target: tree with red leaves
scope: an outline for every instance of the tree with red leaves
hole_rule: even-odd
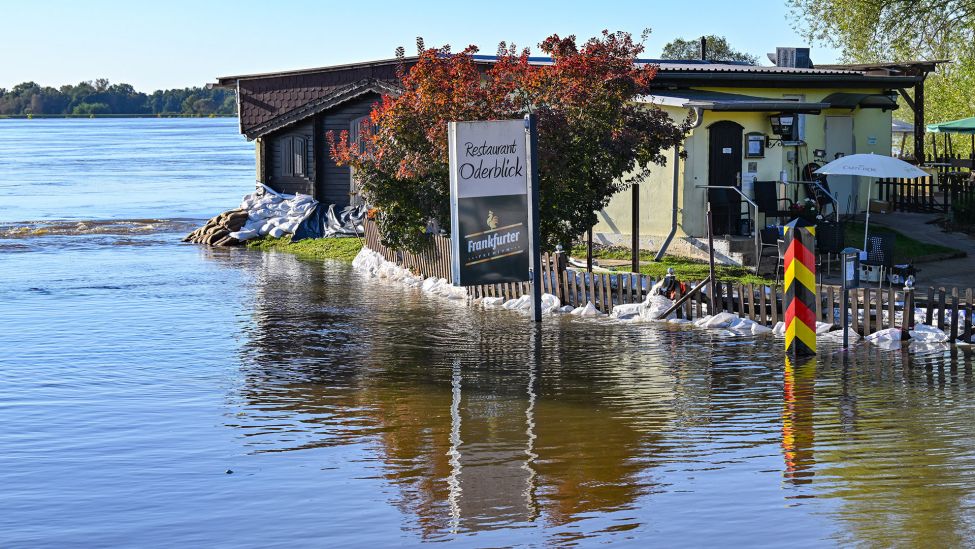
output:
[[[416,250],[428,242],[423,233],[431,219],[449,230],[449,187],[447,122],[457,121],[517,119],[530,112],[537,114],[539,139],[540,215],[543,248],[551,250],[559,243],[567,246],[596,223],[596,213],[607,205],[612,195],[645,178],[647,165],[665,163],[664,152],[681,142],[687,130],[687,121],[676,123],[655,106],[635,102],[656,74],[657,66],[636,63],[643,47],[627,33],[604,33],[579,47],[574,36],[562,38],[554,34],[539,45],[552,61],[544,64],[529,62],[529,52],[500,44],[496,62],[486,68],[475,61],[476,46],[453,55],[448,47],[423,50],[414,66],[400,76],[401,95],[384,97],[371,113],[372,128],[363,128],[363,134],[351,143],[347,132],[327,135],[335,162],[352,167],[366,201],[379,208],[379,227],[386,245]]]

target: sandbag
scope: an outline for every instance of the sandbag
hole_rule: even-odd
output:
[[[661,320],[659,317],[667,310],[674,305],[674,301],[660,295],[649,295],[643,303],[640,312],[640,317],[644,320]],[[676,318],[676,312],[671,312],[666,319]]]
[[[640,316],[641,303],[633,303],[631,304],[623,304],[615,306],[612,311],[610,317],[622,320],[637,318]]]

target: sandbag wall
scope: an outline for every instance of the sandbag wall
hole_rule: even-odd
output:
[[[235,246],[242,242],[232,237],[230,233],[239,231],[248,220],[248,211],[244,209],[234,209],[220,214],[207,221],[203,226],[186,236],[182,241],[216,246]]]

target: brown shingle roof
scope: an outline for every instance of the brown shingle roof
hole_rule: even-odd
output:
[[[239,115],[241,132],[250,137],[257,127],[314,101],[331,95],[350,85],[367,80],[392,83],[396,82],[396,63],[379,65],[353,66],[339,70],[327,70],[318,72],[286,73],[277,73],[266,76],[225,77],[218,80],[218,85],[230,85],[235,81],[238,87]]]

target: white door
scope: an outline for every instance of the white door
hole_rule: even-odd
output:
[[[826,116],[825,136],[826,162],[830,162],[842,156],[855,153],[855,145],[853,129],[853,118],[849,116]],[[843,214],[858,213],[859,188],[858,177],[848,176],[830,175],[827,179],[831,192],[837,200],[839,211]]]

